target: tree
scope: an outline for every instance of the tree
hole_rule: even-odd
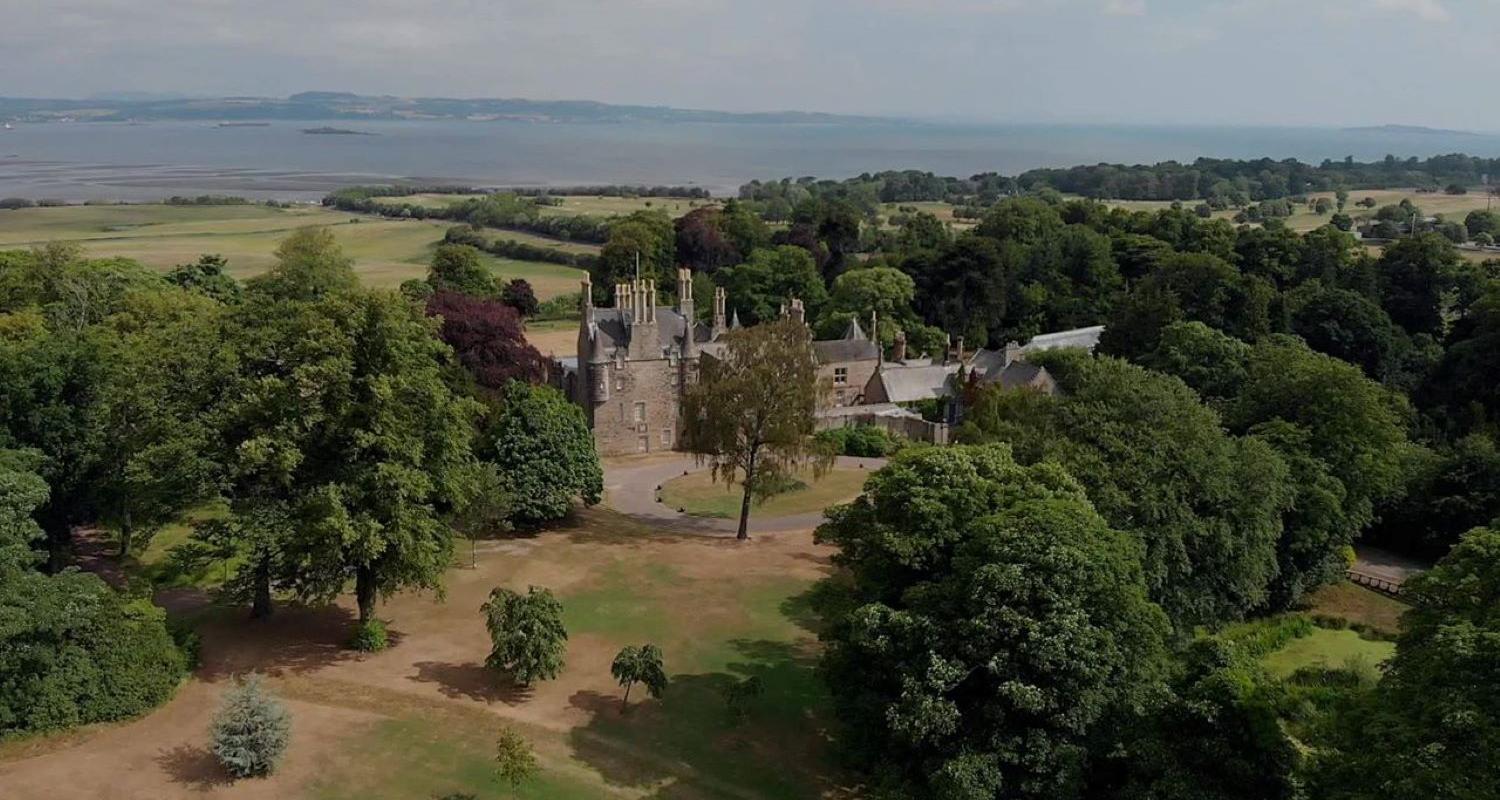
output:
[[[1217,409],[1222,409],[1226,403],[1239,395],[1247,378],[1250,345],[1216,330],[1200,322],[1181,322],[1163,327],[1157,348],[1139,359],[1142,366],[1180,378]]]
[[[176,520],[182,512],[216,495],[221,469],[215,458],[216,436],[210,414],[233,376],[233,357],[222,336],[223,304],[188,292],[138,292],[127,297],[121,309],[90,331],[100,339],[96,349],[104,372],[89,414],[97,469],[92,489],[101,518],[119,532],[119,555],[129,555],[137,539],[147,542],[158,529]]]
[[[503,588],[495,588],[482,608],[493,648],[485,663],[488,667],[504,673],[524,687],[536,681],[554,679],[562,670],[567,637],[562,621],[562,606],[547,589],[531,586],[525,595]]]
[[[716,281],[727,290],[729,304],[738,314],[743,324],[753,326],[776,319],[780,308],[794,298],[802,300],[811,319],[816,319],[827,299],[827,291],[810,254],[795,246],[783,245],[772,249],[760,249],[753,252],[746,262],[719,270]]]
[[[378,596],[406,588],[437,589],[450,560],[453,537],[443,518],[469,490],[464,483],[475,477],[470,442],[479,403],[455,395],[443,378],[452,353],[435,335],[438,323],[395,293],[352,290],[320,293],[297,284],[296,273],[276,269],[263,282],[257,279],[232,314],[232,341],[237,342],[238,371],[220,410],[229,480],[226,495],[236,513],[264,505],[283,509],[291,521],[289,540],[279,543],[289,570],[277,582],[305,600],[328,601],[354,581],[361,625],[370,623]]]
[[[219,762],[235,778],[266,776],[275,771],[289,743],[291,731],[291,718],[284,706],[265,689],[259,676],[254,674],[227,692],[211,729],[212,751]]]
[[[581,409],[552,388],[512,382],[508,385],[498,410],[493,412],[484,432],[492,451],[480,451],[497,466],[503,492],[511,499],[511,520],[517,524],[532,526],[560,519],[572,510],[574,502],[581,499],[587,506],[599,503],[603,491],[602,474],[592,433]]]
[[[1341,213],[1344,211],[1350,196],[1348,191],[1345,187],[1340,186],[1335,193],[1337,211]]]
[[[643,684],[653,698],[659,698],[664,692],[669,682],[663,665],[662,652],[656,645],[650,643],[640,646],[628,645],[617,654],[611,665],[611,674],[625,690],[622,700],[621,713],[628,707],[628,697],[633,685],[638,682]]]
[[[496,776],[498,780],[514,789],[534,777],[539,772],[539,766],[532,747],[518,732],[511,728],[503,727],[497,737],[496,752]]]
[[[1449,240],[1437,234],[1428,233],[1402,239],[1388,246],[1379,260],[1380,286],[1382,305],[1395,323],[1411,334],[1424,333],[1440,337],[1443,332],[1443,295],[1453,287],[1462,259]]]
[[[546,362],[540,353],[526,341],[523,325],[517,310],[499,300],[477,297],[443,289],[432,295],[426,303],[426,314],[439,319],[438,335],[453,351],[458,362],[473,378],[475,384],[491,393],[499,393],[512,381],[539,383],[546,378]]]
[[[964,337],[976,345],[1003,344],[1003,326],[1006,320],[1009,274],[1012,267],[995,240],[971,234],[957,236],[948,246],[935,251],[919,251],[908,256],[901,264],[901,269],[913,277],[916,286],[915,308],[924,319],[944,330]]]
[[[1053,461],[1068,469],[1084,486],[1094,507],[1112,526],[1140,541],[1146,582],[1152,596],[1180,631],[1239,619],[1264,605],[1277,567],[1277,544],[1283,534],[1282,515],[1292,499],[1286,465],[1264,441],[1227,435],[1218,415],[1181,381],[1113,358],[1093,358],[1082,352],[1061,350],[1027,356],[1053,374],[1062,393],[1056,398],[996,387],[980,391],[955,437],[962,442],[1009,442],[1022,463]]]
[[[1146,597],[1138,545],[1127,535],[1111,530],[1086,499],[1082,487],[1055,464],[1019,465],[1004,446],[906,450],[868,480],[864,494],[847,506],[834,507],[815,539],[839,547],[834,561],[850,572],[849,596],[826,606],[824,669],[853,752],[888,796],[920,798],[1060,798],[1081,796],[1079,782],[1094,747],[1108,748],[1101,722],[1148,695],[1161,673],[1166,621]]]
[[[98,576],[73,570],[46,576],[34,568],[41,559],[32,547],[44,534],[32,515],[48,501],[48,486],[35,472],[42,458],[37,451],[0,451],[0,622],[0,736],[40,732],[121,719],[135,715],[169,698],[186,671],[186,660],[166,630],[164,611],[145,600],[128,600],[111,589]]]
[[[227,270],[227,261],[223,256],[215,254],[203,254],[196,263],[177,266],[165,276],[167,281],[188,290],[198,292],[223,303],[233,303],[239,300],[242,290],[241,286]]]
[[[1356,292],[1312,282],[1301,286],[1287,294],[1284,299],[1290,318],[1292,332],[1302,337],[1312,349],[1360,366],[1371,379],[1382,380],[1393,370],[1393,358],[1402,334],[1378,303]]]
[[[1492,238],[1500,234],[1500,215],[1492,211],[1480,210],[1475,210],[1468,213],[1464,221],[1465,226],[1469,236],[1477,241],[1477,237],[1481,234],[1489,234]]]
[[[767,498],[785,485],[788,474],[809,464],[817,474],[831,463],[832,455],[813,447],[815,412],[828,387],[819,380],[808,328],[791,318],[730,332],[723,337],[724,347],[721,357],[705,356],[701,361],[699,379],[682,393],[683,447],[711,465],[714,479],[742,484],[743,492],[737,539],[747,539],[751,497]]]
[[[436,292],[455,292],[477,298],[487,298],[496,295],[495,278],[483,263],[480,251],[475,247],[464,244],[445,244],[437,246],[426,280]]]
[[[611,222],[607,241],[602,247],[593,278],[595,284],[605,291],[610,287],[634,279],[638,273],[640,278],[657,280],[665,290],[675,290],[676,233],[672,222],[665,213],[658,211],[638,211]]]
[[[311,300],[327,295],[351,292],[358,287],[358,279],[353,270],[353,260],[345,255],[330,230],[323,227],[305,227],[295,231],[280,243],[275,252],[277,264],[271,271],[251,279],[247,283],[265,296],[291,300]]]
[[[712,273],[722,267],[744,260],[735,244],[724,233],[724,213],[721,209],[709,206],[695,209],[674,220],[676,261],[696,271]]]
[[[1500,591],[1500,528],[1475,528],[1433,569],[1406,582],[1402,596],[1411,603],[1396,650],[1375,690],[1340,707],[1321,747],[1316,751],[1310,782],[1311,795],[1336,800],[1360,800],[1371,797],[1419,797],[1437,800],[1466,800],[1492,797],[1500,781],[1500,690],[1500,622],[1496,616],[1494,599]]]
[[[539,302],[529,282],[521,278],[514,278],[502,288],[500,301],[513,309],[522,317],[527,318],[534,316],[539,308]]]
[[[1327,464],[1330,473],[1344,485],[1346,510],[1359,531],[1373,519],[1375,504],[1396,492],[1400,484],[1402,459],[1409,445],[1403,421],[1408,413],[1405,400],[1366,377],[1357,367],[1330,356],[1314,352],[1290,337],[1274,337],[1253,347],[1248,364],[1246,387],[1225,414],[1231,429],[1246,431],[1259,424],[1280,419],[1305,430],[1307,451]]]

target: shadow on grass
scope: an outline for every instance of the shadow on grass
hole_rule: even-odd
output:
[[[581,690],[570,697],[570,705],[587,713],[591,721],[569,733],[574,756],[594,768],[611,785],[651,792],[646,796],[660,800],[709,794],[793,798],[815,797],[844,788],[830,748],[831,711],[826,690],[815,673],[816,655],[810,647],[770,640],[737,640],[731,643],[743,661],[731,662],[723,672],[674,675],[661,699],[636,701],[622,714],[620,695]],[[749,703],[742,718],[731,714],[725,697],[730,687],[752,677],[760,681],[764,692]]]
[[[532,687],[520,685],[482,664],[473,663],[459,664],[445,662],[423,661],[414,663],[417,672],[408,679],[420,683],[435,683],[444,696],[454,699],[470,699],[488,703],[497,701],[509,704],[524,702],[532,696]]]
[[[233,780],[210,751],[202,747],[186,745],[180,745],[174,748],[162,751],[155,759],[158,764],[170,777],[174,783],[185,785],[198,792],[204,792],[229,785]]]
[[[243,608],[224,608],[197,627],[204,640],[199,677],[211,681],[252,672],[273,676],[311,672],[340,662],[357,659],[365,655],[346,647],[357,621],[352,610],[342,606],[307,606],[280,604],[269,619],[249,620]],[[392,629],[387,632],[389,648],[398,647],[404,638],[402,631]]]

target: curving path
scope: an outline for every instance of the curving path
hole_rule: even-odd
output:
[[[667,481],[684,474],[706,470],[708,466],[697,464],[692,455],[675,454],[613,459],[604,461],[605,504],[618,511],[648,523],[709,535],[734,535],[737,531],[738,519],[718,519],[687,515],[656,501],[657,488]],[[810,530],[824,521],[822,512],[759,518],[753,505],[748,527],[751,534]],[[885,465],[887,459],[838,457],[836,467],[874,471]]]

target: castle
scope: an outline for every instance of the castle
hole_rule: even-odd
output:
[[[594,307],[589,279],[583,281],[576,358],[554,360],[554,374],[565,395],[584,410],[601,456],[674,451],[681,435],[680,407],[683,387],[696,380],[702,357],[712,358],[723,349],[722,335],[739,326],[738,316],[728,317],[725,289],[715,289],[710,322],[697,321],[690,269],[678,269],[679,295],[674,308],[659,305],[655,280],[638,280],[614,285],[612,308]],[[1057,387],[1044,368],[1025,362],[1026,353],[1054,347],[1080,347],[1093,350],[1103,326],[1038,336],[1025,346],[1013,343],[1001,350],[979,350],[966,356],[961,338],[956,349],[939,356],[908,359],[904,334],[898,334],[890,356],[853,320],[841,338],[813,342],[820,378],[831,387],[830,407],[819,412],[819,429],[854,424],[875,424],[911,438],[944,444],[954,411],[951,402],[946,422],[931,422],[911,409],[912,405],[930,400],[950,401],[965,383],[995,383],[1053,393]],[[804,321],[804,305],[795,298],[782,310],[785,315]]]

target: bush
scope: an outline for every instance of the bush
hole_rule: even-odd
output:
[[[872,425],[857,425],[821,431],[816,436],[817,440],[833,448],[838,455],[875,458],[893,455],[905,446],[905,441],[883,429]]]
[[[1256,659],[1277,651],[1292,641],[1311,634],[1316,626],[1313,620],[1304,615],[1287,615],[1231,626],[1218,637],[1233,646],[1236,655]]]
[[[237,778],[264,776],[273,772],[287,747],[290,735],[290,715],[279,701],[264,689],[258,676],[252,676],[227,693],[211,728],[212,751],[226,771]]]
[[[93,574],[69,572],[52,577],[32,572],[0,580],[0,689],[0,735],[46,731],[130,717],[161,703],[173,694],[188,665],[167,629],[164,612],[146,600],[127,600]]]
[[[384,623],[379,620],[373,619],[357,625],[347,645],[352,649],[363,652],[378,652],[388,647],[388,634]]]

